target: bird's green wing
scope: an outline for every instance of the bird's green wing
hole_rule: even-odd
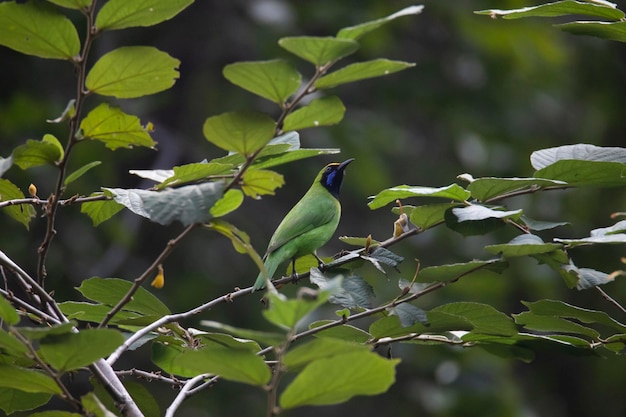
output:
[[[333,198],[326,199],[322,198],[313,198],[311,199],[303,199],[287,214],[274,233],[271,239],[267,250],[266,255],[270,254],[283,245],[300,235],[331,222],[337,218],[340,214],[339,203]]]

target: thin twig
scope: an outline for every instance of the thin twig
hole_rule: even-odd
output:
[[[9,269],[13,271],[21,278],[26,286],[25,290],[29,293],[37,295],[43,303],[47,303],[52,312],[60,322],[67,322],[67,319],[60,310],[54,299],[44,290],[42,286],[37,283],[38,282],[6,255],[4,252],[0,251],[0,264],[4,264]]]
[[[73,114],[69,120],[69,128],[68,137],[63,156],[57,164],[59,171],[53,193],[49,196],[46,210],[47,223],[45,236],[38,249],[37,281],[43,286],[46,275],[45,264],[50,244],[56,233],[55,227],[56,215],[60,200],[64,190],[64,183],[68,162],[73,148],[77,141],[77,134],[79,127],[79,123],[83,105],[88,93],[85,89],[85,80],[87,69],[87,58],[96,34],[94,18],[97,1],[94,0],[84,11],[86,19],[86,33],[84,45],[80,55],[75,61],[77,71],[75,109]]]
[[[158,268],[170,254],[179,243],[194,229],[200,225],[200,223],[194,223],[190,225],[174,239],[170,240],[164,249],[148,268],[142,273],[142,275],[134,280],[133,284],[129,290],[124,296],[106,315],[102,322],[100,323],[99,328],[106,326],[113,316],[119,312],[125,305],[131,301],[133,296],[139,288]]]
[[[211,377],[211,374],[200,374],[188,380],[187,381],[174,400],[166,410],[165,417],[173,417],[175,413],[182,403],[189,395],[189,393],[195,385],[206,379]]]
[[[406,341],[436,342],[465,347],[470,347],[475,344],[472,342],[467,342],[460,340],[453,340],[441,335],[434,335],[414,333],[411,333],[406,335],[395,337],[389,337],[381,338],[373,342],[372,344],[374,348],[399,342]]]
[[[42,360],[37,353],[37,352],[28,339],[21,334],[16,328],[10,326],[9,330],[13,336],[27,348],[30,354],[31,359],[33,359],[45,373],[53,379],[62,392],[61,398],[73,406],[78,412],[83,413],[83,407],[81,402],[74,398],[57,373],[53,369],[49,367],[47,363]]]
[[[111,366],[102,359],[100,359],[90,366],[90,369],[95,376],[99,380],[120,406],[124,415],[128,417],[143,417],[142,413],[115,373]],[[60,323],[70,322],[61,312],[56,302],[33,278],[1,251],[0,252],[0,263],[20,276],[31,286],[31,290],[44,300],[50,309],[53,316]],[[78,332],[77,328],[72,330]]]
[[[609,295],[602,289],[599,286],[595,286],[595,288],[601,295],[604,298],[609,302],[619,309],[622,313],[626,314],[626,308],[623,306]]]
[[[116,371],[115,372],[118,377],[130,376],[134,376],[138,378],[146,380],[150,382],[154,380],[156,381],[163,382],[176,387],[181,387],[185,385],[187,381],[175,378],[167,377],[163,375],[159,372],[150,372],[134,368],[133,369]]]
[[[50,324],[60,324],[60,321],[56,318],[46,313],[23,300],[17,297],[12,293],[4,289],[0,289],[0,295],[4,296],[8,300],[24,311],[38,317],[43,321]]]

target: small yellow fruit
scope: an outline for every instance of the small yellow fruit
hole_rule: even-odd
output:
[[[158,271],[157,275],[153,281],[151,282],[151,286],[155,287],[155,288],[159,289],[163,288],[164,284],[164,271],[162,265],[158,265]]]
[[[36,197],[37,195],[37,187],[33,184],[31,183],[28,188],[28,190],[29,194],[33,197]]]

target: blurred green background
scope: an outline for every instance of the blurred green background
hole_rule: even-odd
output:
[[[475,10],[528,6],[521,1],[425,1],[422,15],[404,17],[364,38],[360,49],[348,62],[384,57],[417,63],[416,67],[390,76],[336,88],[348,110],[340,125],[299,132],[304,147],[341,147],[341,156],[305,160],[277,168],[287,180],[275,197],[248,201],[227,219],[248,233],[261,254],[277,223],[308,187],[321,165],[355,156],[342,189],[343,217],[336,235],[390,237],[395,216],[387,209],[369,211],[367,198],[385,188],[400,184],[446,186],[463,173],[479,176],[532,176],[529,157],[532,150],[574,143],[624,147],[626,96],[626,50],[624,44],[565,34],[550,25],[558,20],[494,20],[471,13]],[[279,37],[297,35],[333,35],[342,27],[385,16],[413,3],[397,0],[290,1],[282,0],[198,1],[172,20],[158,26],[105,33],[94,46],[95,57],[122,45],[154,45],[182,61],[179,82],[168,92],[136,100],[113,101],[126,111],[154,124],[159,151],[140,149],[111,152],[97,142],[78,145],[69,165],[74,169],[94,159],[104,162],[69,187],[67,195],[91,193],[101,187],[147,187],[151,184],[129,174],[128,169],[162,169],[224,155],[203,138],[201,128],[206,117],[231,110],[254,109],[277,114],[272,105],[228,83],[221,75],[222,66],[236,61],[292,58],[276,44]],[[412,416],[626,416],[626,368],[623,358],[565,357],[558,353],[541,352],[531,364],[497,358],[480,350],[404,345],[392,347],[391,355],[402,358],[396,384],[384,396],[357,398],[338,406],[295,410],[286,416],[342,416],[346,414]],[[58,215],[57,233],[48,260],[48,287],[61,301],[79,297],[73,288],[90,276],[136,278],[182,227],[163,227],[124,211],[96,229],[78,207],[66,207]],[[65,127],[44,122],[57,117],[74,94],[75,78],[69,63],[30,58],[2,47],[0,57],[0,155],[6,157],[19,143],[51,133],[65,141]],[[250,286],[257,274],[252,260],[236,253],[229,242],[217,234],[198,229],[165,263],[166,288],[153,291],[174,311],[184,311],[223,294],[237,286]],[[525,310],[519,300],[561,299],[583,307],[602,309],[622,321],[626,320],[594,292],[570,291],[553,271],[526,260],[517,260],[504,275],[462,280],[419,301],[422,309],[457,300],[486,302],[509,314]],[[580,190],[522,196],[509,201],[509,208],[521,208],[537,219],[572,222],[571,226],[541,233],[542,238],[587,236],[590,229],[613,224],[608,215],[626,208],[624,190]],[[401,266],[402,277],[412,278],[418,258],[422,267],[489,257],[482,249],[485,244],[506,242],[516,235],[515,229],[469,239],[439,227],[392,248],[407,259]],[[217,386],[190,399],[180,416],[264,415],[264,392],[222,381]],[[31,273],[36,267],[36,252],[44,233],[44,219],[34,219],[29,232],[3,215],[0,219],[0,248]],[[260,317],[258,297],[250,297],[205,313],[182,325],[197,328],[199,319],[212,319],[243,327],[270,328]],[[603,250],[578,249],[570,253],[577,265],[609,272],[620,268],[621,247]],[[21,171],[16,167],[4,174],[25,191],[31,181],[37,185],[40,197],[47,197],[55,181],[52,167]],[[361,271],[376,290],[378,303],[395,296],[396,272],[385,277],[368,267]],[[118,366],[152,369],[146,347],[123,357]],[[165,407],[176,393],[153,382],[148,385]],[[626,284],[617,281],[605,289],[625,304]],[[346,247],[335,239],[319,252],[327,257]],[[293,59],[306,77],[313,69]],[[79,15],[71,16],[80,29],[84,26]],[[331,308],[318,316],[332,319]]]

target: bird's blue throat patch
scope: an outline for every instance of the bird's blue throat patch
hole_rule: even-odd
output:
[[[322,184],[333,196],[337,198],[339,197],[339,193],[343,178],[343,171],[339,171],[336,166],[329,166],[324,174],[321,179]]]

